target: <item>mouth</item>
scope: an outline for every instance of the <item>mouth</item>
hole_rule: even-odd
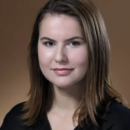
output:
[[[74,69],[72,68],[56,68],[52,69],[56,75],[61,76],[65,76],[71,73]]]

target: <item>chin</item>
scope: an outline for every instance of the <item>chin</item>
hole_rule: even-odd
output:
[[[53,86],[60,88],[67,88],[71,86],[70,84],[57,83],[53,83],[52,82]]]
[[[73,82],[69,83],[71,82],[67,82],[63,81],[65,82],[52,83],[53,85],[54,86],[58,88],[62,88],[60,89],[64,88],[62,89],[69,88],[74,88],[72,87],[76,86],[77,82],[73,83],[75,82],[71,83]]]
[[[72,86],[66,85],[58,85],[60,84],[57,85],[53,84],[53,86],[58,88],[63,89],[70,88]]]

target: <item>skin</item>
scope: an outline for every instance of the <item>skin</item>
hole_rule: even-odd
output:
[[[83,90],[84,78],[87,73],[88,63],[88,56],[87,43],[85,43],[82,29],[79,23],[75,18],[65,15],[49,14],[47,14],[41,22],[39,31],[38,50],[38,54],[39,64],[42,72],[45,77],[53,84],[54,88],[54,99],[53,104],[51,110],[47,113],[48,119],[53,130],[59,130],[62,124],[62,129],[72,130],[74,127],[74,125],[72,121],[72,117],[81,99],[82,92]],[[60,68],[66,68],[64,69],[59,71]]]

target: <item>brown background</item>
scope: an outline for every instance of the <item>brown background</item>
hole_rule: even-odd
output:
[[[36,15],[42,5],[44,4],[45,0],[0,0],[0,126],[6,113],[16,104],[23,101],[27,100],[27,95],[29,88],[29,76],[27,66],[27,47],[30,39],[32,28],[34,21]],[[130,35],[130,10],[129,6],[130,4],[130,0],[95,0],[95,1],[99,8],[105,20],[112,48],[111,59],[111,68],[112,72],[113,84],[116,90],[117,90],[126,97],[127,100],[130,104],[130,97],[129,93],[130,89]]]

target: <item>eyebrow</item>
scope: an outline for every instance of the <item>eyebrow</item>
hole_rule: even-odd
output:
[[[65,40],[65,42],[71,41],[75,39],[79,39],[84,40],[84,38],[77,36],[70,38]],[[48,40],[53,42],[57,42],[56,41],[50,38],[46,37],[43,37],[39,40]]]

